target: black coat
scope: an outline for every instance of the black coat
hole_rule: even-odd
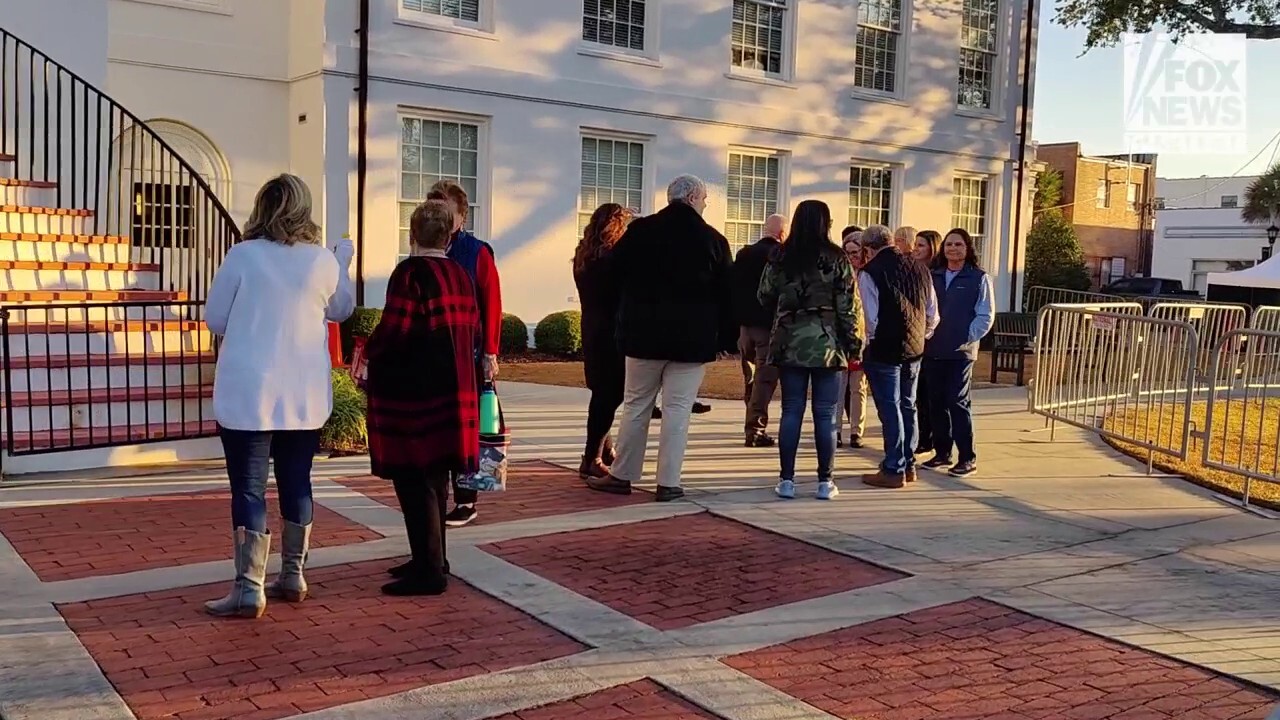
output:
[[[581,309],[581,325],[585,375],[588,388],[595,390],[614,383],[621,385],[623,361],[617,346],[617,320],[620,298],[618,286],[613,276],[613,257],[611,253],[587,262],[574,273]]]
[[[763,306],[758,298],[761,277],[771,256],[780,245],[777,239],[766,236],[738,251],[734,264],[734,307],[738,323],[745,327],[764,329],[772,329],[776,308]]]
[[[614,274],[621,294],[618,327],[619,348],[626,357],[677,362],[706,363],[716,360],[718,353],[735,351],[739,332],[732,308],[732,260],[727,240],[688,205],[677,201],[653,215],[633,221],[613,250]]]

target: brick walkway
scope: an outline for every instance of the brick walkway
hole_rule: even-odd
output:
[[[1034,720],[1260,720],[1280,702],[1280,636],[1273,618],[1280,587],[1280,531],[1266,518],[1247,515],[1160,479],[1114,478],[1129,468],[1075,447],[1067,451],[1073,476],[1024,495],[1029,457],[1037,474],[1057,468],[1017,403],[978,418],[1009,429],[1007,440],[984,439],[984,479],[956,480],[926,473],[909,492],[864,490],[849,482],[837,502],[777,502],[770,491],[777,455],[723,446],[740,431],[740,407],[696,419],[687,468],[688,501],[656,504],[649,492],[621,498],[587,491],[569,468],[578,438],[536,433],[568,416],[556,396],[508,392],[509,418],[531,445],[513,466],[509,491],[480,498],[480,521],[448,534],[454,580],[441,598],[386,598],[378,592],[389,567],[404,560],[407,548],[393,491],[358,459],[317,463],[315,544],[308,569],[311,595],[302,605],[273,602],[257,621],[217,620],[202,613],[202,603],[225,592],[230,574],[226,491],[219,477],[133,479],[126,484],[0,486],[0,709],[5,720],[678,720]],[[875,463],[871,452],[841,454],[841,473],[855,474]]]

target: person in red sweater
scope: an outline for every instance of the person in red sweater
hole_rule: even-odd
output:
[[[455,221],[454,232],[446,255],[463,267],[474,283],[481,320],[476,352],[477,362],[477,378],[481,383],[492,382],[497,379],[502,312],[500,280],[492,247],[464,229],[469,211],[469,199],[465,190],[453,180],[441,180],[432,187],[427,196],[427,200],[444,200],[452,206]],[[473,521],[477,515],[476,505],[477,495],[476,491],[458,487],[455,479],[453,486],[455,508],[446,515],[445,522],[449,527],[461,527]]]

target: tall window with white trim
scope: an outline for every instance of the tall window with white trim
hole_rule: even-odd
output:
[[[740,152],[731,152],[729,156],[726,191],[726,217],[725,234],[731,246],[736,249],[752,243],[762,235],[765,220],[779,210],[781,159],[777,154],[760,154]]]
[[[786,50],[786,16],[791,0],[733,0],[731,43],[731,59],[733,67],[781,76],[784,72],[784,57]]]
[[[977,255],[982,259],[987,231],[989,200],[989,180],[985,177],[962,175],[953,178],[952,226],[966,229],[973,238]]]
[[[601,205],[612,202],[623,206],[638,214],[643,211],[643,189],[645,154],[645,145],[640,141],[583,135],[581,143],[581,162],[580,195],[578,211],[578,236],[581,237],[594,211]]]
[[[854,164],[850,167],[848,224],[865,228],[870,225],[891,225],[893,180],[893,173],[891,168],[883,166],[861,165]]]
[[[583,0],[583,41],[625,50],[638,51],[645,51],[646,0]]]
[[[469,23],[478,23],[480,19],[480,0],[401,0],[401,8],[406,12],[453,19]]]
[[[399,204],[400,256],[408,255],[410,248],[409,231],[410,219],[415,208],[424,200],[432,185],[442,179],[453,179],[467,192],[470,204],[466,226],[467,230],[474,230],[478,211],[483,203],[478,195],[480,155],[480,126],[476,123],[457,120],[405,116],[401,118]]]
[[[858,26],[855,41],[854,85],[859,88],[889,94],[897,92],[897,79],[900,37],[902,30],[902,0],[861,0],[857,3],[858,13]]]
[[[997,55],[997,34],[1000,0],[963,0],[961,24],[961,43],[958,67],[958,86],[957,101],[960,107],[985,110],[992,109],[995,75],[995,63]]]

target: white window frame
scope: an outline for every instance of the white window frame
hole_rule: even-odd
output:
[[[897,227],[902,189],[903,167],[899,165],[853,158],[849,165],[850,182],[848,184],[849,197],[847,211],[847,225],[856,225],[864,228],[871,224],[877,224],[858,220],[854,218],[855,208],[852,195],[853,195],[852,172],[857,169],[867,169],[888,171],[890,178],[890,187],[888,193],[888,201],[887,216],[883,224],[891,228]]]
[[[1141,185],[1137,183],[1126,182],[1126,203],[1127,209],[1131,212],[1137,212],[1139,204],[1141,200],[1139,192]]]
[[[725,160],[724,233],[728,239],[730,224],[753,226],[760,226],[758,232],[753,232],[747,242],[754,242],[762,233],[764,220],[771,214],[784,213],[789,204],[789,153],[781,150],[757,147],[731,146],[725,156]],[[757,158],[772,158],[777,160],[778,169],[777,186],[777,195],[774,199],[774,208],[771,213],[766,205],[764,216],[758,222],[751,220],[730,220],[729,215],[729,207],[732,200],[729,190],[730,166],[734,155]],[[730,243],[731,250],[735,252],[745,245],[736,243],[731,238]]]
[[[778,73],[733,65],[732,10],[737,0],[730,0],[731,15],[728,40],[730,46],[729,69],[725,76],[732,78],[789,85],[794,76],[795,64],[796,30],[798,7],[800,0],[741,0],[761,5],[775,5],[781,2],[785,3],[783,14],[783,42]]]
[[[407,256],[400,252],[400,234],[402,227],[399,223],[400,204],[412,202],[421,202],[421,198],[406,198],[403,194],[403,123],[405,119],[412,119],[473,125],[477,127],[477,160],[476,193],[468,198],[471,208],[469,214],[473,234],[482,239],[488,238],[490,230],[491,200],[490,117],[468,114],[400,107],[396,116],[396,145],[397,151],[396,198],[395,209],[397,220],[396,251],[398,260]],[[424,199],[428,188],[424,187],[420,192]]]
[[[910,49],[910,35],[912,24],[912,11],[914,4],[911,0],[896,0],[899,4],[899,28],[895,31],[876,25],[865,25],[866,28],[896,33],[897,41],[894,74],[894,90],[890,92],[857,85],[856,67],[858,47],[858,32],[865,26],[860,21],[863,4],[866,0],[855,0],[854,17],[854,60],[855,68],[852,94],[856,96],[866,96],[878,99],[884,98],[901,99],[905,97],[905,86],[907,78],[906,70],[909,66],[908,54]]]
[[[994,0],[997,4],[995,12],[995,27],[992,29],[995,49],[991,54],[991,86],[989,90],[990,105],[986,107],[961,104],[959,78],[957,74],[955,99],[958,113],[988,117],[1002,118],[1000,108],[1002,104],[1005,79],[1002,69],[1004,62],[1004,47],[1006,43],[1002,42],[1006,28],[1005,16],[1010,6],[1005,0]],[[960,67],[959,54],[968,49],[963,46],[963,0],[961,0],[960,35],[958,39],[957,73]]]
[[[1095,208],[1109,209],[1111,205],[1111,182],[1107,179],[1102,177],[1098,182],[1095,192]]]
[[[583,162],[582,151],[582,140],[589,139],[634,143],[642,146],[644,157],[641,169],[641,200],[639,208],[629,208],[639,217],[653,212],[654,183],[653,136],[586,127],[580,129],[578,145],[579,151],[579,191],[575,198],[575,220],[580,226],[582,215],[590,216],[600,204],[588,209],[582,208],[582,189],[581,166]]]
[[[406,8],[406,0],[395,0],[397,10],[395,22],[398,24],[475,36],[485,37],[490,39],[494,31],[494,0],[478,0],[478,20],[474,22]]]
[[[980,234],[969,231],[976,238],[980,238],[978,256],[984,267],[990,267],[989,259],[991,255],[992,234],[996,229],[993,225],[993,214],[992,209],[995,205],[995,179],[991,174],[958,170],[952,174],[952,198],[951,227],[961,227],[968,230],[968,224],[962,221],[960,217],[968,217],[957,213],[956,204],[958,197],[955,193],[955,185],[958,180],[980,181],[985,183],[985,196],[984,205],[981,209],[981,218],[984,232]]]
[[[662,3],[658,0],[645,0],[644,47],[639,50],[604,44],[596,41],[590,41],[581,36],[578,51],[580,55],[603,58],[659,67],[659,33],[661,24],[658,18]],[[580,18],[582,26],[580,35],[585,33],[587,0],[582,0]]]

